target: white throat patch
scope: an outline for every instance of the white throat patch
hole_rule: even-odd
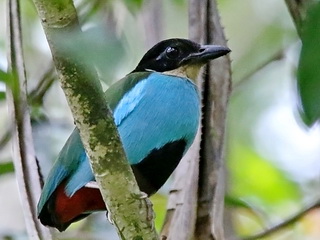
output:
[[[175,76],[183,77],[184,78],[188,78],[195,82],[197,78],[199,73],[202,66],[201,64],[196,64],[187,66],[189,65],[182,66],[176,69],[168,71],[162,72],[164,74]]]

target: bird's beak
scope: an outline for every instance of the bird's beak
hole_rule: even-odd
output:
[[[201,45],[201,46],[198,52],[192,53],[187,57],[183,60],[186,63],[198,63],[202,64],[206,63],[210,60],[212,60],[218,58],[227,54],[231,51],[229,48],[223,46],[217,45]]]

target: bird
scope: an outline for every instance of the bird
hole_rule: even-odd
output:
[[[105,97],[111,111],[127,158],[141,191],[149,196],[157,192],[170,176],[193,142],[198,129],[201,115],[201,104],[200,95],[195,82],[202,66],[212,60],[228,54],[231,49],[218,45],[202,45],[187,39],[173,38],[164,40],[158,43],[145,53],[135,69],[120,80],[111,85],[105,92]],[[60,152],[45,182],[37,207],[38,217],[43,225],[56,228],[60,231],[65,231],[72,223],[82,219],[94,212],[107,210],[98,188],[89,185],[95,180],[86,152],[80,138],[79,131],[76,127]]]

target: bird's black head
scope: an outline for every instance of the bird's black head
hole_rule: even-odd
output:
[[[206,63],[210,60],[217,58],[226,54],[230,52],[229,48],[217,45],[201,45],[192,41],[185,39],[181,39],[176,38],[164,40],[158,43],[148,51],[143,57],[136,68],[133,72],[146,71],[150,70],[158,72],[168,72],[186,66],[192,66],[196,65],[200,67],[201,66]]]

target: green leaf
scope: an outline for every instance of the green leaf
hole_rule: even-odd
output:
[[[0,175],[6,174],[9,173],[14,172],[14,166],[12,162],[8,162],[4,163],[0,163]]]
[[[279,169],[273,164],[260,156],[250,148],[244,145],[239,144],[235,144],[230,152],[229,159],[230,178],[231,182],[230,193],[233,197],[238,197],[247,200],[256,199],[270,206],[283,202],[295,200],[299,198],[299,191],[296,184],[286,177],[285,173]]]
[[[226,206],[235,207],[239,207],[251,209],[251,207],[248,203],[244,201],[239,198],[231,196],[232,195],[227,194],[226,196],[225,194],[225,198],[224,201]]]
[[[6,97],[6,93],[1,91],[0,92],[0,101],[4,100]]]
[[[162,230],[161,229],[165,218],[167,201],[167,196],[157,193],[151,197],[150,200],[151,200],[153,204],[153,208],[155,213],[156,218],[155,219],[155,226],[157,230],[158,231]]]
[[[9,74],[4,71],[0,69],[0,82],[8,82],[10,77]]]
[[[137,12],[140,8],[141,9],[142,6],[144,2],[144,0],[124,0],[124,2],[129,11],[133,13]]]
[[[320,3],[317,3],[310,8],[303,26],[302,37],[302,46],[299,63],[297,76],[298,80],[298,91],[301,103],[301,114],[302,118],[307,125],[310,126],[317,122],[320,118],[320,66],[319,68],[320,59]]]

